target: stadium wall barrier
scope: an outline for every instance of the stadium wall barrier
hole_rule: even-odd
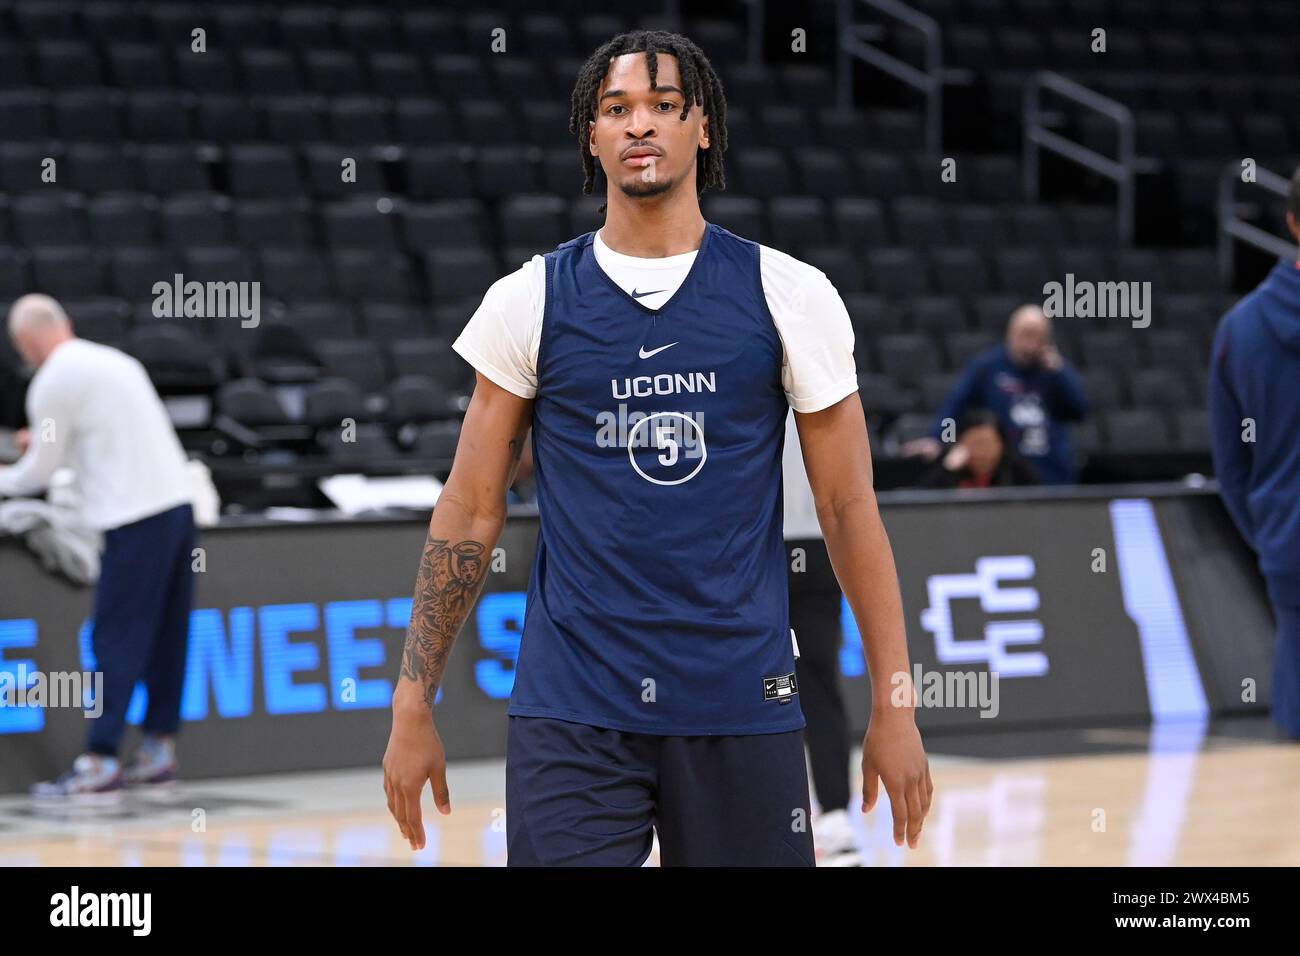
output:
[[[974,732],[1184,720],[1263,710],[1269,702],[1273,623],[1255,563],[1211,489],[1164,485],[1115,488],[881,493],[881,506],[899,570],[923,732]],[[412,515],[404,519],[307,522],[228,521],[204,532],[184,694],[183,774],[189,778],[379,765],[387,740],[391,688],[397,673],[426,520]],[[486,587],[455,647],[437,705],[437,723],[450,759],[501,756],[537,527],[536,512],[523,507],[507,522]],[[0,684],[15,685],[19,675],[93,671],[88,613],[91,593],[45,571],[16,541],[0,538]],[[15,792],[64,770],[83,744],[88,724],[80,708],[18,706],[0,708],[0,792]],[[866,729],[871,698],[858,629],[840,595],[842,677],[856,737]],[[839,589],[820,541],[788,542],[787,551],[803,547],[808,569],[791,575],[792,587],[834,594]],[[131,705],[130,721],[142,719],[146,694],[140,686]]]

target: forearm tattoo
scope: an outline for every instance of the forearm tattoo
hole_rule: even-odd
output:
[[[484,558],[485,546],[480,541],[464,540],[453,545],[430,535],[426,543],[418,573],[412,614],[405,643],[401,672],[401,677],[422,684],[426,706],[432,708],[454,640],[467,617],[484,582],[487,568]]]

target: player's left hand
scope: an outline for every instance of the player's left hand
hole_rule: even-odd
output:
[[[863,813],[869,812],[875,806],[878,796],[879,782],[883,781],[891,806],[894,822],[895,845],[902,846],[905,837],[910,848],[917,848],[925,817],[930,810],[934,789],[922,741],[911,710],[887,706],[873,712],[863,743],[862,771],[863,775]]]

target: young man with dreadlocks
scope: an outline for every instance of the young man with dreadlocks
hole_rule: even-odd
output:
[[[892,553],[877,510],[863,409],[858,398],[851,325],[841,299],[822,271],[703,220],[698,197],[706,187],[723,188],[726,117],[722,85],[704,54],[686,38],[668,32],[638,31],[616,37],[593,53],[577,78],[570,129],[578,136],[590,194],[598,161],[607,181],[605,224],[495,282],[453,346],[478,372],[453,468],[433,516],[419,573],[384,769],[390,811],[414,849],[425,845],[419,797],[429,781],[439,812],[450,813],[444,751],[431,714],[450,648],[483,584],[487,561],[505,521],[506,492],[531,425],[540,526],[507,725],[507,838],[509,865],[641,865],[657,831],[664,865],[813,865],[809,798],[782,535],[781,470],[786,411],[793,407],[828,552],[865,638],[875,701],[863,748],[863,810],[875,804],[882,780],[893,810],[895,841],[916,846],[933,789],[912,706],[905,629]]]

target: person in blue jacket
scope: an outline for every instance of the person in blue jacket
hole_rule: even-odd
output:
[[[1295,255],[1280,260],[1263,282],[1223,317],[1214,338],[1209,394],[1212,450],[1221,496],[1236,526],[1257,555],[1278,625],[1274,663],[1272,713],[1274,722],[1290,737],[1300,738],[1300,262]],[[1300,172],[1298,168],[1292,179],[1286,221],[1291,234],[1300,242]]]
[[[1082,420],[1087,413],[1087,399],[1079,376],[1062,357],[1053,340],[1051,323],[1041,307],[1027,303],[1016,310],[1009,319],[1005,341],[974,358],[939,412],[930,435],[909,444],[903,449],[908,454],[919,453],[932,460],[943,450],[943,442],[955,442],[957,426],[973,408],[986,408],[996,414],[1015,451],[1033,467],[1043,484],[1072,484],[1078,479],[1069,436],[1069,423]]]

